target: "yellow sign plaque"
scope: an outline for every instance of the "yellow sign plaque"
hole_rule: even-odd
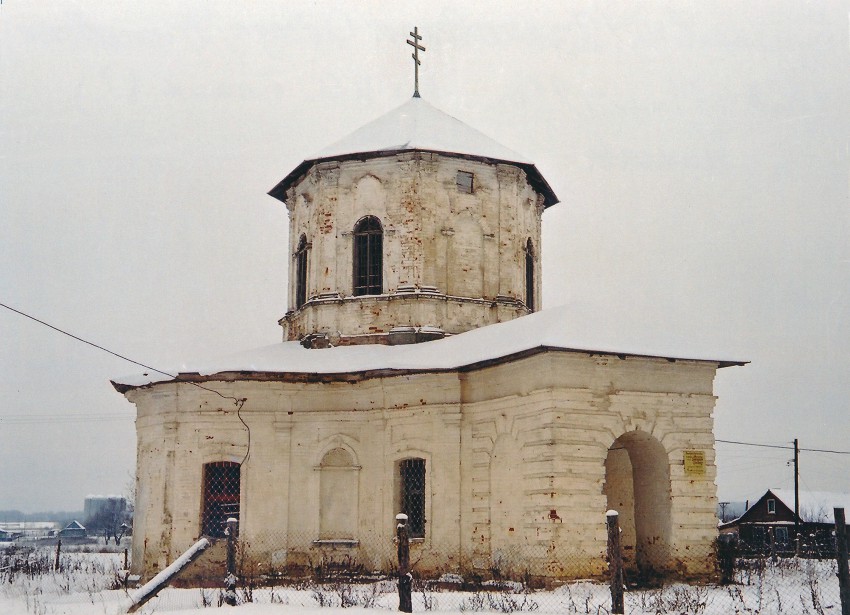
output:
[[[705,452],[701,450],[684,450],[684,466],[685,474],[691,476],[704,476],[706,472],[706,467]]]

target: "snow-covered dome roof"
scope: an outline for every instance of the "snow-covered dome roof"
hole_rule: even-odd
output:
[[[531,161],[450,115],[436,108],[421,98],[413,97],[405,103],[355,131],[346,137],[325,148],[301,163],[268,193],[283,202],[287,189],[301,177],[316,163],[325,160],[342,160],[355,158],[387,156],[406,151],[424,151],[477,160],[511,163],[523,169],[533,187],[544,196],[546,207],[558,202],[557,196]]]

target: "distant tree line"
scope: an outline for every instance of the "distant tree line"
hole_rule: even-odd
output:
[[[59,523],[64,525],[75,519],[80,519],[84,515],[83,511],[57,511],[26,513],[13,509],[8,510],[0,510],[0,527],[4,523],[29,522],[34,522],[43,521]]]

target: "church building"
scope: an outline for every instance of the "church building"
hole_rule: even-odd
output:
[[[488,570],[500,567],[558,579],[599,574],[606,570],[606,510],[618,510],[627,566],[702,575],[711,564],[704,556],[717,535],[712,383],[718,369],[743,362],[655,353],[646,348],[619,348],[572,329],[566,309],[541,310],[541,222],[544,211],[559,200],[535,164],[426,102],[417,93],[410,100],[296,166],[268,194],[284,203],[290,219],[289,306],[281,320],[284,341],[223,359],[193,363],[175,377],[149,373],[112,382],[137,407],[137,490],[132,552],[134,571],[148,578],[174,560],[201,535],[222,536],[226,518],[237,517],[247,557],[266,572],[314,564],[326,558],[347,557],[371,571],[391,565],[397,512],[408,514],[413,556],[419,571]]]

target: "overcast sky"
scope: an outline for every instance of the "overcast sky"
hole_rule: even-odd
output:
[[[265,193],[306,157],[408,99],[412,92],[412,60],[405,39],[415,24],[425,38],[420,90],[426,100],[535,162],[562,201],[543,215],[543,307],[565,304],[604,327],[639,328],[682,354],[705,347],[752,364],[720,370],[716,382],[715,435],[721,439],[813,448],[850,450],[850,229],[848,144],[850,140],[850,44],[847,2],[810,2],[419,2],[45,1],[3,0],[0,17],[0,301],[150,366],[169,370],[189,361],[273,343],[282,335],[276,321],[286,312],[287,210]],[[134,408],[108,382],[140,368],[0,308],[0,509],[80,509],[87,493],[126,493],[135,464]],[[718,444],[718,495],[725,500],[744,499],[792,483],[791,451]],[[800,454],[803,489],[850,490],[850,455]]]

